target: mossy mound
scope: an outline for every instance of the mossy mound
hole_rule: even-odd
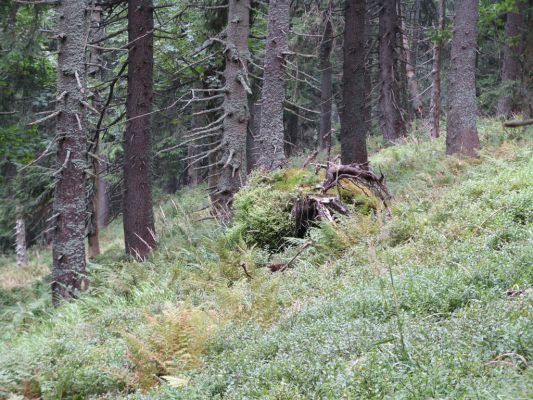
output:
[[[242,238],[246,243],[273,250],[283,245],[286,237],[293,236],[295,225],[291,215],[292,204],[294,200],[294,194],[289,191],[277,189],[265,179],[254,174],[250,180],[250,183],[236,194],[233,202],[234,212],[233,224],[228,233],[230,239],[238,240]]]
[[[295,220],[293,210],[295,203],[309,195],[321,193],[325,174],[323,170],[316,172],[311,169],[289,168],[266,173],[262,171],[253,172],[246,187],[239,191],[234,198],[234,215],[233,224],[228,233],[230,239],[235,240],[243,239],[248,245],[254,245],[271,250],[277,250],[285,244],[288,237],[301,236],[302,231]],[[380,209],[381,202],[369,189],[358,185],[348,179],[339,179],[339,184],[327,191],[324,195],[335,196],[353,212],[366,213]]]

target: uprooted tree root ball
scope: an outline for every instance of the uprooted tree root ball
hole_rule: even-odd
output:
[[[347,165],[329,163],[327,164],[315,164],[315,170],[295,168],[280,170],[271,173],[257,172],[251,177],[249,184],[236,195],[234,204],[235,210],[234,224],[229,232],[230,237],[242,237],[246,242],[274,251],[286,245],[288,237],[304,237],[310,227],[324,220],[332,222],[336,221],[340,215],[348,215],[356,212],[363,213],[384,211],[390,216],[389,204],[391,198],[383,174],[378,175],[372,171],[368,165],[351,164]]]
[[[391,196],[385,182],[384,174],[377,175],[371,170],[368,164],[357,164],[343,165],[329,162],[328,164],[316,164],[316,173],[323,169],[325,170],[325,177],[319,193],[308,193],[297,199],[293,206],[292,213],[295,222],[298,237],[303,237],[310,226],[318,220],[335,221],[336,215],[348,215],[350,211],[349,206],[353,205],[357,210],[369,206],[376,210],[384,210],[390,215],[389,204]],[[373,200],[370,204],[366,201],[360,202],[362,195],[364,200]]]

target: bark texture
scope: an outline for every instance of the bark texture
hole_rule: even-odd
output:
[[[434,138],[438,138],[440,133],[441,90],[441,62],[442,40],[440,38],[433,44],[433,62],[431,74],[432,76],[432,85],[430,99],[430,135]],[[445,28],[445,0],[439,0],[439,9],[438,32],[442,34]]]
[[[229,219],[231,215],[231,210],[234,194],[246,183],[247,171],[246,147],[249,112],[247,104],[247,96],[251,92],[248,77],[249,50],[248,45],[250,0],[229,0],[227,38],[227,47],[225,51],[226,65],[224,74],[226,89],[224,103],[223,137],[220,151],[221,157],[219,161],[221,166],[217,180],[216,190],[211,194],[211,198],[215,212],[222,219]]]
[[[365,94],[365,26],[366,0],[347,0],[345,10],[344,52],[343,71],[343,107],[341,115],[341,160],[343,164],[357,163],[362,164],[368,161],[366,144],[367,126],[365,113],[366,109]]]
[[[151,160],[151,131],[149,114],[151,110],[153,91],[153,5],[152,0],[129,0],[128,5],[128,38],[130,45],[128,61],[128,87],[126,109],[128,122],[126,128],[124,143],[124,207],[123,211],[124,231],[126,253],[140,260],[144,260],[156,245],[152,203]]]
[[[319,64],[321,72],[321,95],[319,143],[320,150],[330,149],[331,145],[332,123],[332,97],[333,93],[332,78],[332,67],[330,57],[333,45],[333,33],[331,21],[331,8],[325,14],[325,24],[320,49],[319,60]]]
[[[86,86],[86,66],[85,47],[89,24],[86,11],[88,4],[86,0],[61,1],[57,9],[58,22],[57,27],[59,34],[58,80],[57,87],[60,98],[57,104],[58,110],[57,127],[58,135],[56,164],[57,170],[55,176],[56,180],[54,197],[52,222],[54,226],[52,280],[51,287],[55,303],[62,299],[72,299],[78,292],[86,289],[88,282],[86,276],[85,241],[87,203],[86,182],[87,156],[87,127],[85,111],[82,104],[85,100]]]
[[[102,182],[103,178],[100,174],[102,168],[100,160],[99,141],[99,133],[95,128],[91,133],[91,143],[89,143],[89,151],[95,155],[91,158],[92,174],[90,177],[90,185],[88,205],[89,209],[88,238],[88,257],[91,258],[100,254],[99,233],[100,228],[99,219],[101,194],[99,193],[103,186]],[[90,10],[90,39],[93,43],[99,41],[105,37],[105,31],[101,23],[103,16],[103,11],[102,7],[93,4]],[[102,48],[97,47],[89,47],[88,73],[91,78],[102,82],[103,62],[104,64]],[[97,110],[101,108],[101,101],[98,91],[96,90],[92,99],[93,107]]]
[[[396,0],[380,0],[379,25],[379,39],[380,41],[379,54],[381,89],[380,100],[380,122],[385,141],[389,142],[393,142],[405,135],[405,127],[400,108],[400,98],[397,79],[397,44],[398,24]]]
[[[246,151],[247,157],[247,167],[248,171],[252,171],[257,165],[258,160],[260,155],[258,149],[257,140],[259,136],[261,116],[261,106],[259,103],[255,103],[253,99],[249,98],[248,105],[249,105],[250,115],[247,137],[247,147]]]
[[[17,265],[22,266],[27,264],[27,255],[26,232],[26,226],[24,217],[22,214],[22,210],[19,205],[17,208],[17,215],[15,231],[16,251],[16,261]]]
[[[261,115],[259,139],[259,146],[260,156],[257,165],[266,170],[271,170],[282,167],[285,163],[284,138],[284,126],[283,122],[285,93],[285,64],[284,60],[288,52],[289,10],[289,0],[269,0],[268,30],[264,66],[261,106]]]
[[[290,112],[286,112],[285,124],[286,142],[286,151],[287,157],[297,153],[301,151],[302,145],[302,141],[300,136],[299,117],[294,113]]]
[[[467,156],[474,156],[479,146],[476,117],[476,91],[475,82],[476,52],[478,9],[478,0],[458,0],[456,4],[453,35],[451,47],[451,62],[449,75],[448,96],[449,109],[447,119],[446,154],[459,154]]]
[[[501,76],[502,82],[504,86],[503,90],[505,94],[499,98],[497,105],[497,115],[506,118],[513,112],[520,111],[519,103],[513,94],[518,94],[516,87],[520,80],[522,75],[522,66],[521,57],[524,52],[525,46],[525,42],[523,39],[526,28],[525,19],[527,4],[523,1],[517,0],[516,5],[518,9],[516,12],[509,12],[506,17],[505,32],[506,41],[503,53],[503,62]]]
[[[525,57],[525,63],[523,73],[523,96],[525,100],[523,108],[523,112],[525,117],[533,118],[533,5],[533,1],[530,0],[530,6],[528,10],[527,36],[526,40]]]
[[[371,135],[373,128],[373,112],[372,101],[373,83],[372,79],[374,59],[373,58],[373,54],[374,36],[372,23],[367,16],[365,23],[365,53],[366,57],[365,64],[365,112],[365,120],[367,135]]]
[[[409,99],[409,106],[413,115],[417,118],[423,118],[423,106],[418,87],[418,83],[416,73],[416,57],[415,50],[410,42],[410,36],[405,21],[405,17],[401,19],[402,33],[402,39],[406,60],[405,66],[407,81],[407,87]],[[415,8],[419,9],[419,0],[416,1]],[[415,17],[414,25],[418,26],[418,19]],[[412,34],[414,40],[414,33],[413,35]]]
[[[208,124],[206,114],[202,112],[205,106],[204,102],[198,101],[192,103],[192,114],[191,127],[192,131],[199,131]],[[200,162],[193,165],[187,166],[187,185],[194,187],[198,185],[202,182],[202,170],[205,170],[205,163]],[[203,148],[207,138],[201,138],[201,139],[190,142],[187,147],[187,158],[190,162],[197,156],[206,151]],[[197,91],[194,95],[200,98],[204,97],[204,91]],[[202,85],[199,82],[195,84],[195,88],[199,89],[203,89]]]

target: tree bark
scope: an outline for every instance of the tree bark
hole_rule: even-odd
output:
[[[417,118],[423,118],[423,107],[418,88],[418,84],[416,74],[416,59],[415,52],[410,43],[409,36],[405,21],[405,15],[401,20],[402,33],[401,32],[404,51],[406,57],[405,66],[407,81],[407,85],[409,100],[409,105],[411,109],[411,113]],[[415,19],[414,23],[418,25],[418,20]],[[417,0],[418,3],[421,0]]]
[[[51,287],[55,304],[62,299],[72,299],[78,292],[87,289],[85,247],[87,202],[86,183],[87,153],[87,129],[86,114],[82,104],[85,99],[86,85],[85,45],[89,27],[86,11],[89,2],[85,0],[62,1],[57,8],[59,36],[58,81],[57,88],[61,99],[56,103],[59,112],[57,120],[58,139],[56,161],[57,165],[52,222],[54,226],[52,280]]]
[[[250,97],[248,104],[250,112],[249,126],[248,127],[246,148],[247,160],[247,167],[248,171],[252,171],[257,165],[259,157],[259,152],[258,147],[257,140],[259,136],[261,116],[261,106],[259,103],[255,103]]]
[[[506,118],[512,113],[521,110],[515,96],[519,92],[512,86],[519,83],[522,73],[522,64],[520,58],[524,52],[525,48],[524,34],[526,30],[525,17],[527,5],[524,1],[518,0],[516,2],[517,11],[507,13],[505,27],[505,35],[506,41],[503,53],[503,62],[501,76],[502,82],[504,85],[503,90],[505,94],[500,97],[497,104],[497,115]]]
[[[284,147],[284,126],[283,122],[285,93],[285,78],[284,74],[285,66],[284,60],[288,52],[289,8],[289,0],[270,0],[269,5],[268,28],[263,78],[263,83],[261,103],[261,115],[259,139],[259,146],[260,156],[257,165],[266,170],[272,170],[282,167],[286,162]]]
[[[151,156],[151,138],[150,115],[153,92],[153,5],[152,0],[128,0],[128,40],[131,44],[129,49],[128,64],[128,88],[126,105],[127,123],[124,144],[124,200],[123,216],[125,245],[126,253],[141,261],[146,259],[147,255],[153,250],[156,245],[152,203]]]
[[[333,43],[333,33],[331,21],[331,6],[325,13],[325,25],[320,48],[319,61],[319,65],[321,72],[321,104],[319,142],[319,148],[322,150],[331,148],[332,120],[332,98],[333,94],[332,77],[332,67],[330,59]]]
[[[91,133],[91,142],[88,150],[94,154],[91,159],[92,173],[90,180],[89,200],[88,203],[89,211],[88,234],[88,257],[92,258],[100,254],[99,232],[100,228],[99,220],[101,196],[99,192],[102,188],[100,170],[102,169],[100,159],[100,153],[99,132],[92,128]],[[91,41],[97,41],[105,37],[105,31],[101,24],[103,13],[102,7],[93,4],[90,13],[90,32],[89,36]],[[88,74],[92,78],[102,82],[103,51],[97,47],[89,47]],[[100,97],[98,91],[95,91],[93,99],[93,107],[100,110]]]
[[[24,216],[23,216],[21,207],[17,205],[17,215],[15,232],[16,250],[16,261],[17,265],[22,266],[27,265],[27,255],[26,232],[26,228]]]
[[[432,138],[438,138],[440,130],[441,93],[441,61],[442,37],[445,27],[445,0],[439,0],[439,14],[438,27],[439,37],[433,45],[433,64],[431,73],[432,77],[432,83],[430,105],[430,134]]]
[[[107,165],[109,161],[106,157],[103,157],[100,153],[100,158],[101,162],[98,163],[98,178],[97,182],[98,208],[97,221],[99,229],[101,229],[107,226],[109,222],[110,217],[108,199],[109,193],[108,193],[110,186],[104,178],[108,171]]]
[[[250,0],[229,0],[227,38],[227,47],[225,51],[226,65],[224,74],[226,89],[224,103],[224,109],[225,117],[223,123],[223,135],[220,161],[221,167],[217,180],[217,187],[215,192],[211,193],[211,198],[215,213],[224,220],[231,218],[231,210],[234,194],[246,183],[247,171],[246,147],[249,112],[247,104],[247,96],[251,92],[248,77],[249,50],[248,45]]]
[[[299,117],[294,113],[290,112],[286,112],[285,124],[286,142],[286,154],[288,157],[301,151],[302,141],[300,135]]]
[[[205,105],[200,101],[192,102],[192,114],[191,127],[193,130],[197,129],[199,130],[207,125],[206,113],[199,114]],[[204,167],[206,163],[201,162],[187,167],[187,184],[192,187],[197,186],[202,183],[202,179],[201,168]],[[204,138],[188,143],[187,152],[187,157],[190,163],[193,159],[196,156],[204,151],[204,149],[202,149],[207,139]],[[195,95],[200,98],[204,97],[204,92],[198,91]],[[200,83],[196,83],[194,88],[201,89],[204,87]]]
[[[344,50],[343,71],[343,107],[341,115],[341,160],[343,164],[360,163],[366,163],[368,160],[366,143],[367,129],[365,114],[366,109],[365,94],[365,24],[366,0],[346,0],[345,12]]]
[[[373,84],[372,80],[373,68],[373,51],[372,51],[374,40],[372,21],[368,18],[367,14],[365,21],[365,52],[366,56],[365,63],[365,111],[364,113],[367,135],[371,135],[373,128],[373,119],[372,98]]]
[[[459,154],[467,156],[475,156],[480,145],[477,131],[476,114],[476,80],[475,73],[478,11],[478,0],[458,0],[456,4],[453,35],[451,47],[451,62],[449,75],[448,94],[449,109],[447,119],[446,154]]]
[[[379,25],[379,31],[380,47],[379,51],[380,67],[381,89],[380,99],[381,125],[385,141],[389,142],[393,142],[405,135],[405,128],[400,109],[400,97],[396,78],[397,74],[397,44],[398,22],[396,4],[396,0],[380,0]]]
[[[530,0],[530,6],[528,10],[527,25],[527,31],[525,53],[525,63],[523,71],[523,81],[522,86],[523,96],[525,100],[523,108],[524,117],[529,118],[533,118],[533,5],[533,1]]]

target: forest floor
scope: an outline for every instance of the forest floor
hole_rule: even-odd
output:
[[[272,273],[262,266],[267,258],[289,261],[298,246],[291,247],[274,256],[246,243],[229,243],[220,225],[207,218],[205,188],[186,190],[162,200],[156,211],[159,247],[147,263],[141,264],[124,258],[120,225],[117,221],[102,233],[103,254],[88,264],[92,288],[76,301],[53,310],[48,289],[50,250],[32,248],[29,266],[16,268],[12,257],[0,258],[0,398],[19,399],[25,398],[238,399],[372,399],[395,398],[424,399],[524,399],[533,397],[533,141],[532,130],[502,130],[500,123],[485,119],[479,123],[483,149],[478,159],[464,160],[444,156],[444,139],[432,141],[415,131],[405,143],[373,152],[372,166],[383,171],[394,196],[390,221],[371,214],[355,214],[335,224],[322,224],[309,232],[312,243],[286,272]]]

